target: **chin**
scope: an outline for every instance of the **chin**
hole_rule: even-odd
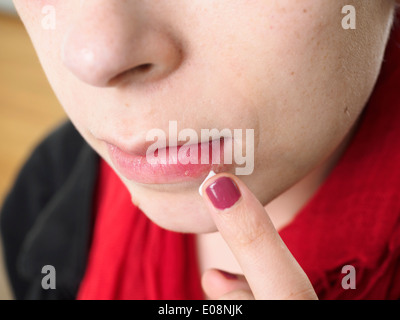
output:
[[[194,190],[190,189],[183,192],[168,192],[165,190],[149,190],[144,187],[139,187],[128,185],[128,189],[132,197],[132,202],[141,209],[144,214],[157,225],[165,229],[176,232],[201,234],[202,233],[209,233],[217,231],[215,224],[203,200],[199,194],[197,188]]]

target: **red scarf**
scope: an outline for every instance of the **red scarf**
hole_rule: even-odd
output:
[[[102,160],[100,164],[100,171],[96,201],[97,212],[92,243],[86,272],[78,294],[78,299],[167,299],[203,299],[199,276],[196,253],[193,249],[195,240],[194,235],[171,232],[164,230],[149,220],[137,207],[132,204],[130,194],[119,178],[109,166]]]
[[[290,250],[308,275],[320,299],[400,299],[400,51],[400,29],[392,35],[378,83],[363,114],[359,129],[345,153],[326,181],[290,225],[281,230],[280,234]],[[96,201],[96,211],[93,238],[86,272],[78,293],[78,299],[203,299],[203,294],[201,287],[194,236],[167,231],[154,224],[131,202],[129,193],[116,175],[105,162],[101,160]],[[356,289],[343,289],[342,280],[345,275],[341,273],[343,265],[352,265],[356,271]]]

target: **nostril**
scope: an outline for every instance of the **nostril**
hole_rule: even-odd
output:
[[[126,81],[129,79],[133,79],[136,81],[144,82],[147,78],[146,75],[149,74],[154,67],[154,64],[150,63],[145,63],[125,71],[112,78],[109,82],[109,85],[115,85]]]
[[[132,69],[135,70],[138,72],[146,72],[150,70],[152,68],[153,64],[149,63],[144,64],[140,65],[135,68]]]

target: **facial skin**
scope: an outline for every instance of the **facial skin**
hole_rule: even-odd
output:
[[[372,91],[379,72],[392,21],[395,0],[354,1],[342,0],[219,1],[201,0],[177,1],[132,1],[108,0],[86,1],[77,0],[61,1],[15,0],[15,4],[30,35],[51,85],[68,115],[87,142],[113,167],[104,140],[128,146],[143,142],[149,129],[158,128],[168,132],[168,120],[176,120],[180,128],[193,128],[199,133],[202,128],[255,129],[255,166],[253,174],[240,177],[264,205],[304,178],[319,165],[331,157],[358,119]],[[136,183],[121,176],[135,203],[157,224],[171,230],[198,233],[216,231],[215,226],[198,193],[199,181],[170,185],[145,185]],[[357,30],[342,30],[342,6],[353,4],[357,11]],[[41,23],[43,16],[41,9],[45,4],[52,4],[56,11],[56,30],[43,30]],[[152,64],[152,69],[141,68],[144,64]]]

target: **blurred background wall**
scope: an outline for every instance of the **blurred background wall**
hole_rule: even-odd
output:
[[[0,0],[0,134],[0,208],[21,166],[37,143],[52,129],[66,118],[63,111],[51,89],[43,72],[27,34],[21,22],[15,13],[11,0]],[[0,299],[13,299],[5,270],[2,250],[0,245]]]
[[[12,0],[2,0],[0,3],[0,11],[9,13],[13,14],[17,14],[16,13]]]

